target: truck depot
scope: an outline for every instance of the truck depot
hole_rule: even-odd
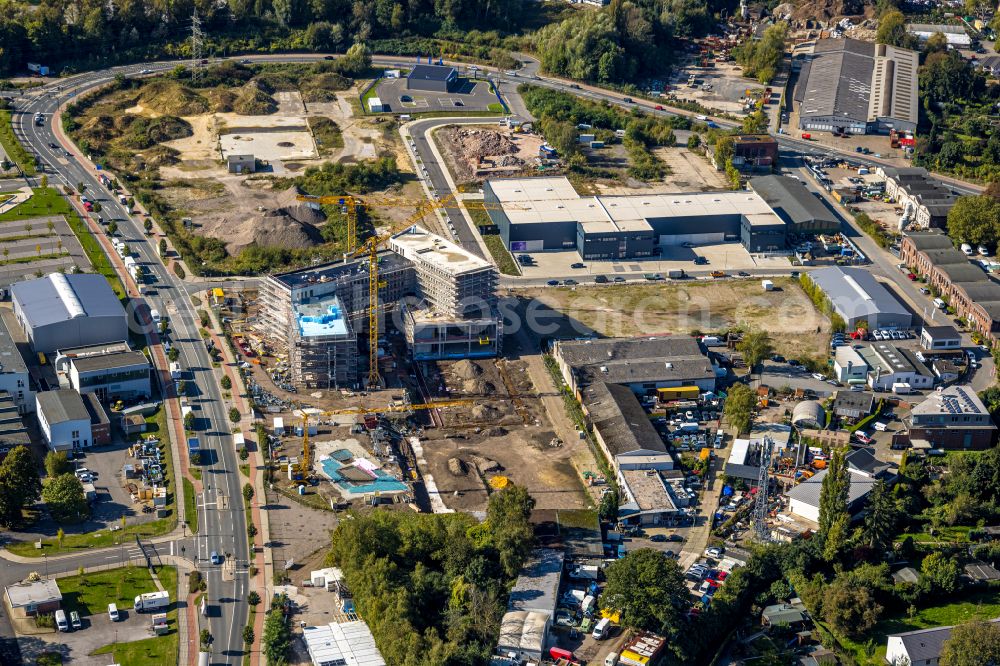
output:
[[[651,257],[659,254],[659,246],[718,243],[738,240],[750,252],[783,252],[787,247],[789,233],[819,233],[838,230],[840,222],[796,180],[775,176],[750,180],[766,187],[767,194],[752,191],[580,197],[566,177],[487,180],[484,185],[484,196],[489,214],[509,250],[516,253],[575,249],[583,259],[617,259]]]

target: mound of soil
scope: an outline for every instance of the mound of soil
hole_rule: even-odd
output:
[[[157,78],[151,80],[143,86],[137,101],[145,108],[160,114],[179,116],[189,116],[205,113],[210,110],[208,100],[197,93],[175,81]]]
[[[214,89],[209,90],[204,93],[210,104],[213,112],[222,113],[233,112],[233,106],[237,98],[237,94],[228,88],[219,87]]]
[[[467,359],[463,359],[456,362],[452,367],[453,372],[461,379],[468,380],[476,379],[483,374],[483,369],[476,363]]]
[[[327,220],[322,212],[296,200],[297,190],[292,187],[276,195],[276,208],[248,213],[233,213],[217,218],[205,220],[203,230],[205,235],[223,240],[230,255],[235,256],[243,249],[251,245],[263,247],[278,247],[292,249],[306,249],[324,242],[317,226]]]
[[[329,72],[306,78],[300,86],[300,92],[304,102],[334,102],[337,98],[335,92],[349,89],[353,83],[339,73]]]
[[[475,158],[483,158],[489,156],[496,156],[514,154],[518,152],[518,147],[510,138],[496,131],[480,129],[462,129],[457,132],[457,137],[461,144],[466,155]]]
[[[447,465],[450,473],[456,476],[464,476],[467,472],[467,467],[464,461],[458,458],[453,457],[448,459]]]
[[[233,112],[243,115],[268,115],[274,113],[277,109],[277,104],[273,97],[261,86],[255,81],[250,81],[240,89],[239,93],[233,104]]]

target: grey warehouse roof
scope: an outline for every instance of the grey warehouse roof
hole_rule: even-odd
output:
[[[59,423],[76,420],[90,420],[90,414],[79,393],[72,389],[57,389],[59,390],[39,392],[36,396],[39,409],[44,413],[46,420],[50,423]]]
[[[839,226],[839,219],[799,181],[785,176],[768,175],[749,179],[749,187],[756,193],[784,220],[793,224],[803,224],[815,221],[822,221],[834,227]]]
[[[848,314],[851,319],[861,318],[875,314],[895,314],[911,316],[908,310],[880,283],[868,271],[858,268],[828,267],[812,271],[808,276],[825,293],[836,309],[842,316]]]
[[[656,359],[662,361],[672,358],[691,357],[704,357],[697,339],[687,336],[659,336],[648,338],[614,338],[586,340],[563,341],[559,343],[559,354],[565,362],[572,367],[600,364],[622,360],[637,361]]]
[[[953,243],[949,237],[942,233],[938,232],[916,232],[906,234],[906,236],[917,250],[921,251],[947,249],[953,249]],[[889,176],[888,169],[885,169],[887,178]]]
[[[0,372],[9,373],[23,373],[27,372],[27,367],[11,335],[7,320],[2,316],[0,316]]]
[[[595,426],[609,450],[614,455],[640,450],[651,450],[666,453],[666,448],[661,438],[633,392],[627,387],[603,382],[590,385],[584,392],[584,403]]]
[[[810,506],[819,507],[822,482],[828,472],[825,468],[814,476],[791,489],[787,494],[789,498],[798,500]],[[868,495],[875,484],[876,480],[857,473],[849,473],[848,506]]]
[[[416,80],[435,81],[446,81],[456,75],[456,71],[453,67],[434,65],[415,65],[408,76],[408,78]]]
[[[816,41],[813,59],[804,66],[794,93],[795,99],[801,102],[801,116],[839,117],[860,122],[867,122],[875,51],[874,43],[850,39],[826,39]]]
[[[555,612],[564,559],[564,555],[558,551],[550,549],[539,549],[534,552],[529,560],[523,567],[509,596],[508,611],[539,611],[551,614]]]
[[[104,277],[96,274],[70,274],[54,273],[41,278],[14,283],[11,287],[12,298],[20,304],[28,325],[35,328],[83,317],[104,317],[125,316],[121,303]]]
[[[82,373],[143,365],[149,365],[147,357],[140,351],[125,352],[78,357],[71,360],[72,364],[76,367],[77,371]]]

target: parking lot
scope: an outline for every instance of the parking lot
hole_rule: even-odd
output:
[[[407,78],[381,79],[376,86],[376,96],[381,100],[385,113],[406,114],[447,111],[489,111],[491,106],[500,104],[488,82],[459,78],[457,87],[454,91],[442,92],[419,90],[407,90]]]
[[[786,256],[765,257],[752,255],[738,242],[701,245],[691,248],[680,246],[663,246],[659,257],[622,260],[581,260],[579,254],[574,250],[527,253],[533,260],[533,264],[521,266],[522,275],[527,278],[555,278],[571,276],[581,281],[592,282],[596,275],[612,276],[632,274],[633,278],[645,273],[660,273],[664,275],[675,270],[706,272],[720,270],[727,272],[752,271],[756,274],[787,273],[792,268]],[[704,257],[707,263],[694,264],[696,257]],[[577,263],[584,263],[584,268],[572,268]]]
[[[59,215],[0,221],[0,286],[6,286],[16,281],[24,279],[26,274],[71,270],[75,266],[89,270],[90,264],[74,234],[63,217]]]
[[[82,629],[66,633],[43,634],[32,638],[32,642],[36,639],[44,644],[44,651],[58,652],[63,658],[63,663],[86,666],[107,666],[110,660],[108,655],[89,656],[91,652],[112,642],[125,643],[149,638],[154,635],[151,628],[151,616],[133,612],[131,609],[119,609],[120,622],[112,622],[105,611],[81,618]]]

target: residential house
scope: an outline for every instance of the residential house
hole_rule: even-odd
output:
[[[979,450],[991,447],[995,441],[997,429],[986,407],[973,390],[965,386],[950,386],[931,393],[925,400],[914,406],[906,422],[910,443],[916,448]]]

